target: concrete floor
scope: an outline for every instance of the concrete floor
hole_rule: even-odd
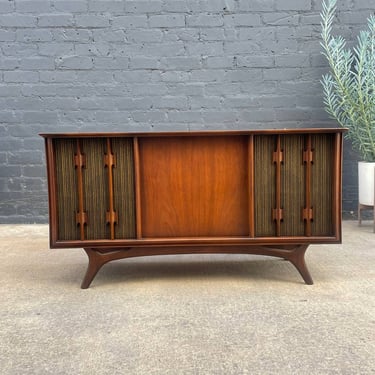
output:
[[[106,264],[86,291],[79,288],[88,262],[86,256],[81,249],[48,250],[48,227],[44,225],[0,225],[1,260],[0,268],[0,373],[5,375],[22,374],[205,374],[349,374],[375,374],[375,236],[372,232],[372,222],[358,228],[356,222],[344,221],[343,226],[343,245],[312,245],[307,254],[307,263],[315,283],[312,287],[305,285],[297,272],[289,262],[273,258],[243,255],[187,255],[128,259]]]

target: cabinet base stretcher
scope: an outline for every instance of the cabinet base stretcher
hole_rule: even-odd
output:
[[[84,249],[88,256],[89,263],[86,273],[81,285],[81,289],[87,289],[102,266],[111,261],[116,260],[134,257],[157,255],[188,254],[202,253],[200,254],[216,253],[249,254],[262,255],[282,258],[292,263],[299,272],[306,284],[312,285],[313,281],[305,262],[305,253],[309,245],[303,244],[298,245],[272,246],[239,246],[195,247],[178,246],[174,247],[144,247],[110,248],[88,247]]]

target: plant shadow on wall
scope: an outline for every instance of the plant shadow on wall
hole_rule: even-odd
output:
[[[331,117],[337,120],[340,125],[348,129],[347,136],[364,162],[359,162],[358,170],[359,178],[359,205],[374,206],[374,183],[375,153],[375,15],[370,15],[368,19],[368,28],[359,33],[356,46],[351,49],[347,48],[346,41],[342,36],[332,36],[332,28],[336,12],[337,0],[324,0],[321,14],[322,40],[323,53],[329,62],[330,72],[322,77],[325,109]],[[361,180],[365,176],[365,180]]]

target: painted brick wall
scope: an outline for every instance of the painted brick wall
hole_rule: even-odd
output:
[[[323,110],[319,78],[327,69],[319,47],[320,0],[138,0],[0,0],[0,222],[47,222],[47,200],[43,143],[37,133],[55,131],[150,131],[200,129],[232,129],[319,126],[332,125]],[[339,31],[350,38],[366,23],[366,18],[375,8],[375,0],[339,0]],[[349,146],[345,157],[344,194],[344,209],[349,212],[356,206],[355,162]]]

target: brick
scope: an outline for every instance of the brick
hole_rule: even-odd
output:
[[[346,24],[358,24],[362,25],[366,23],[369,16],[369,12],[366,10],[364,11],[359,11],[339,12],[338,17],[339,23]]]
[[[4,30],[0,30],[0,41],[6,42],[11,41],[15,41],[16,37],[16,33],[14,31]]]
[[[246,40],[264,42],[265,40],[269,41],[270,40],[276,40],[276,34],[274,29],[269,27],[251,27],[247,28],[240,28],[238,32],[238,39],[241,41]]]
[[[99,43],[94,43],[76,44],[75,47],[75,53],[79,56],[108,56],[110,53],[110,45],[107,43],[97,42]]]
[[[20,66],[20,59],[12,58],[4,58],[0,59],[0,70],[11,70],[18,69]]]
[[[23,117],[24,121],[30,124],[34,123],[39,124],[53,124],[57,123],[57,119],[58,119],[56,111],[24,111],[23,113]]]
[[[213,57],[208,57],[204,60],[205,62],[205,67],[215,69],[220,68],[231,68],[235,66],[236,60],[233,56],[222,56],[216,57],[218,56],[211,56]]]
[[[153,96],[162,96],[167,95],[168,89],[167,85],[164,83],[159,82],[157,83],[149,83],[146,85],[142,84],[138,84],[136,83],[132,85],[129,91],[135,96],[146,96],[144,95]]]
[[[253,54],[257,52],[260,52],[261,48],[259,44],[258,44],[254,41],[243,41],[239,42],[225,42],[224,45],[224,52],[228,54]]]
[[[139,57],[131,57],[130,59],[129,66],[132,70],[143,69],[159,69],[160,65],[160,60],[155,58]]]
[[[111,70],[107,71],[99,70],[84,70],[78,73],[79,81],[82,85],[86,85],[84,84],[90,85],[107,84],[113,82],[114,82],[113,73]]]
[[[186,1],[172,0],[166,0],[164,1],[163,2],[163,9],[162,7],[163,12],[178,13],[187,13],[191,11],[191,7],[190,7],[188,2]]]
[[[164,69],[177,70],[185,70],[200,69],[202,65],[201,63],[201,59],[197,57],[171,57],[169,58],[165,58],[161,59],[161,65],[162,65]]]
[[[199,39],[202,41],[222,41],[226,39],[225,29],[221,28],[209,28],[207,29],[202,29],[200,32]]]
[[[310,66],[310,55],[306,53],[302,53],[298,54],[291,54],[279,55],[275,56],[275,65],[278,67],[305,67]]]
[[[150,27],[161,27],[165,28],[178,27],[184,27],[185,25],[185,16],[183,15],[155,15],[149,17],[149,23]]]
[[[190,103],[191,109],[195,110],[196,109],[205,109],[222,108],[222,97],[218,96],[197,96],[195,97],[191,97],[189,101]]]
[[[39,99],[33,98],[23,98],[25,97],[17,98],[11,98],[4,97],[0,98],[0,108],[5,110],[6,109],[3,114],[2,120],[4,121],[5,117],[7,116],[11,118],[13,118],[12,110],[24,109],[22,107],[24,104],[27,108],[28,106],[28,101],[33,102],[32,104],[36,104],[34,103]]]
[[[219,122],[223,124],[228,123],[232,124],[236,122],[238,113],[233,111],[229,111],[217,110],[215,111],[203,111],[202,114],[202,120],[207,123],[212,123],[216,124]]]
[[[247,11],[251,12],[258,11],[262,12],[262,11],[266,12],[275,10],[275,0],[251,0],[253,1],[245,0],[239,0],[239,10],[242,11]]]
[[[250,69],[239,69],[227,71],[225,74],[225,79],[230,82],[234,82],[261,81],[262,77],[262,70],[259,68],[252,68]]]
[[[88,98],[80,98],[77,102],[77,109],[88,110],[97,110],[100,108],[105,108],[105,110],[116,110],[119,108],[117,100],[113,99],[114,98],[102,97],[90,97]]]
[[[161,2],[163,1],[144,1],[138,0],[136,1],[126,1],[125,4],[125,12],[134,13],[157,13],[161,12],[163,3]]]
[[[276,1],[276,10],[280,10],[282,11],[286,10],[295,11],[304,11],[311,10],[312,4],[311,5],[311,0],[297,0],[299,1],[293,0],[284,0],[282,1]]]
[[[213,1],[190,1],[188,2],[189,10],[192,12],[197,13],[197,14],[206,12],[209,13],[217,13],[230,12],[235,10],[236,8],[236,0],[217,0]]]
[[[204,85],[204,91],[205,95],[212,96],[219,96],[223,94],[224,91],[226,95],[233,95],[237,94],[242,91],[241,90],[241,84],[238,82],[227,82],[221,83],[212,82],[214,83],[209,83]],[[245,84],[248,85],[248,82]]]
[[[73,0],[54,0],[52,4],[53,7],[56,12],[76,13],[83,12],[87,12],[88,8],[87,1]]]
[[[52,97],[46,98],[46,97],[42,99],[41,108],[48,110],[52,108],[59,108],[59,110],[67,110],[78,109],[78,102],[76,98],[50,98]]]
[[[47,15],[40,15],[38,18],[38,26],[41,27],[72,27],[74,24],[73,16],[64,14],[59,15],[55,14],[49,14]]]
[[[12,124],[12,125],[15,124],[20,123],[22,120],[20,113],[16,113],[13,111],[9,110],[9,108],[6,108],[6,110],[1,110],[0,113],[0,123],[4,123],[9,125]],[[8,128],[5,134],[6,135],[8,135]]]
[[[35,14],[49,12],[51,7],[51,2],[48,0],[19,0],[15,1],[16,11],[22,13],[37,13]]]
[[[0,97],[13,97],[21,95],[21,90],[19,85],[0,84]]]
[[[222,26],[224,25],[224,21],[222,16],[220,15],[207,15],[204,14],[200,15],[190,15],[186,16],[186,25],[189,27],[215,27]]]
[[[45,42],[52,41],[52,34],[50,31],[38,29],[18,29],[16,32],[16,37],[17,41],[29,43],[30,42]]]
[[[1,1],[0,4],[0,13],[10,13],[14,12],[15,8],[15,2],[13,1]]]
[[[109,25],[109,18],[108,16],[84,15],[76,15],[75,18],[75,26],[79,27],[83,27],[88,28],[86,27],[95,28],[99,28],[108,27]]]
[[[67,69],[82,70],[89,69],[93,68],[93,60],[91,57],[83,56],[63,56],[65,57],[60,57],[56,59],[56,67],[59,69]]]
[[[288,108],[276,108],[275,111],[275,118],[279,121],[305,121],[310,119],[311,117],[311,111],[310,109]]]
[[[92,31],[93,37],[94,42],[122,42],[126,41],[126,37],[125,30],[109,30],[105,28],[101,29],[97,29]]]
[[[160,30],[144,29],[140,30],[134,29],[136,30],[128,30],[125,35],[128,41],[138,43],[146,42],[150,43],[161,42],[163,35],[161,31]]]
[[[175,42],[178,41],[196,41],[200,39],[200,30],[197,28],[176,28],[172,29],[164,29],[163,32],[163,41]]]
[[[375,0],[356,0],[355,3],[355,8],[359,10],[363,9],[367,9],[373,11],[375,7]]]
[[[266,123],[273,122],[276,120],[275,113],[273,109],[253,109],[255,110],[247,111],[241,111],[240,114],[239,118],[244,121],[249,122]]]
[[[205,70],[201,69],[203,70],[195,70],[191,71],[190,76],[190,81],[209,82],[220,82],[224,81],[225,70]]]
[[[234,95],[226,96],[223,100],[223,106],[233,108],[247,108],[255,106],[255,105],[252,99],[249,95],[241,94],[236,94],[238,95]]]
[[[39,55],[44,56],[48,56],[67,55],[72,55],[74,52],[74,44],[70,43],[60,43],[52,42],[50,43],[41,43],[38,45],[38,49]]]
[[[39,76],[38,72],[30,71],[11,71],[7,72],[4,72],[4,82],[17,83],[25,83],[38,82],[39,80]]]
[[[135,111],[131,112],[131,116],[132,118],[135,122],[146,123],[151,123],[153,124],[162,122],[162,123],[167,121],[168,117],[167,118],[168,115],[165,110],[159,111],[161,110],[154,110],[150,111]]]
[[[280,81],[285,80],[289,80],[296,79],[301,76],[301,70],[298,68],[270,68],[268,69],[264,69],[263,74],[263,79],[266,80],[276,80]]]
[[[151,77],[150,73],[146,70],[138,70],[136,71],[130,71],[114,72],[114,77],[115,81],[122,82],[128,82],[126,83],[133,82],[149,82]]]
[[[176,112],[170,112],[167,114],[169,122],[195,123],[202,123],[202,115],[201,111],[180,111]]]
[[[178,97],[176,96],[163,96],[161,97],[157,97],[152,99],[153,108],[159,109],[164,108],[162,109],[177,110],[187,110],[188,108],[188,102],[187,97],[183,96]]]
[[[171,57],[176,56],[185,55],[186,52],[184,43],[180,42],[176,42],[174,43],[163,43],[157,44],[159,43],[148,44],[141,47],[137,46],[130,46],[126,48],[127,54],[130,51],[136,55],[139,56],[139,55],[151,57],[153,56],[160,57]]]
[[[35,151],[34,150],[30,151],[21,150],[16,153],[14,153],[10,154],[9,159],[9,164],[16,164],[14,165],[21,164],[25,164],[23,165],[30,164],[35,164],[39,163],[40,164],[43,160],[43,154],[41,150]]]
[[[34,44],[17,42],[19,43],[3,43],[1,48],[3,53],[3,55],[7,56],[18,57],[29,57],[35,55],[37,55],[37,46]]]
[[[284,12],[274,12],[272,13],[264,13],[262,16],[263,22],[267,25],[272,25],[276,26],[281,25],[290,25],[297,26],[299,22],[299,14],[293,13],[292,14]]]
[[[187,82],[189,79],[189,73],[184,71],[163,71],[160,75],[160,79],[164,82],[174,82],[175,85],[176,83],[177,82]]]
[[[45,167],[40,165],[27,165],[21,170],[23,170],[22,175],[27,178],[28,177],[33,177],[40,178],[41,176],[45,176],[46,170],[45,172]]]
[[[295,107],[296,103],[296,96],[294,95],[271,95],[263,96],[265,95],[253,99],[253,101],[256,106],[260,108],[282,108]]]
[[[28,15],[24,15],[15,13],[11,13],[13,14],[0,15],[0,26],[3,27],[35,27],[37,23],[37,18],[36,16]]]
[[[125,57],[113,57],[115,58],[107,57],[95,57],[93,60],[95,69],[102,70],[121,70],[128,69],[129,65],[129,58]]]
[[[215,56],[220,55],[218,56],[224,55],[223,44],[224,43],[218,42],[207,42],[195,43],[187,42],[186,44],[185,42],[185,47],[189,55],[194,56],[198,55],[207,56]]]
[[[91,0],[88,2],[89,10],[89,11],[96,12],[100,12],[119,13],[123,13],[125,8],[124,5],[124,1],[122,0]]]
[[[55,63],[53,58],[47,57],[30,57],[32,58],[27,58],[21,59],[20,68],[24,70],[53,70],[55,67]]]
[[[224,20],[225,26],[260,26],[261,24],[261,19],[259,15],[257,14],[247,13],[243,13],[245,14],[224,15]]]
[[[146,28],[148,24],[148,19],[146,15],[139,15],[137,16],[133,15],[131,16],[118,16],[113,18],[112,21],[112,26],[114,29],[121,28]]]
[[[52,30],[53,40],[57,42],[89,42],[92,37],[92,32],[88,30],[78,29],[58,29],[56,30]]]
[[[236,60],[237,60],[237,66],[240,67],[263,68],[267,68],[274,67],[275,65],[275,60],[273,55],[255,55],[251,56],[238,56]]]

